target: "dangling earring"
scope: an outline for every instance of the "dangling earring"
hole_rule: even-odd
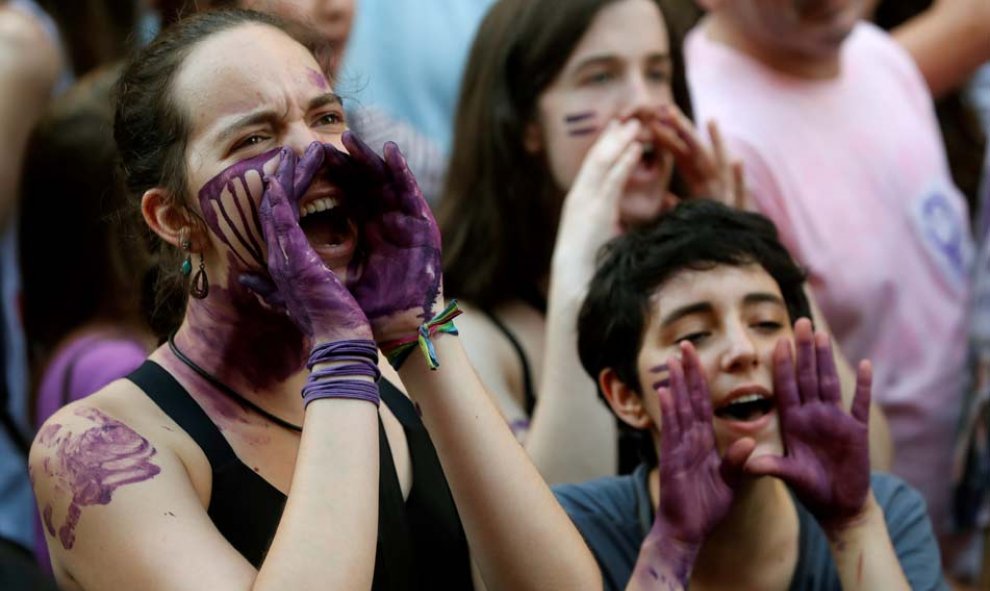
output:
[[[200,253],[200,261],[198,270],[192,278],[189,292],[191,296],[197,299],[202,299],[206,298],[209,292],[209,283],[205,268],[204,254]],[[191,242],[185,234],[183,229],[180,239],[180,245],[186,256],[180,267],[180,272],[187,277],[192,273],[192,263]]]
[[[204,254],[200,253],[200,261],[198,270],[193,277],[190,289],[190,295],[197,299],[203,299],[207,297],[210,288],[208,279],[205,268]]]

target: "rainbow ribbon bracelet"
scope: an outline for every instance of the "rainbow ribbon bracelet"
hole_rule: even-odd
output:
[[[435,371],[439,366],[439,361],[431,338],[440,333],[455,335],[459,334],[452,320],[463,313],[457,306],[457,299],[452,299],[444,309],[432,319],[419,327],[415,335],[394,340],[383,343],[381,347],[393,368],[398,369],[410,355],[414,348],[418,345],[423,354],[430,369]]]

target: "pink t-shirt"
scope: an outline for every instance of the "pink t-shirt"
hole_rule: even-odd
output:
[[[937,528],[944,532],[948,506],[953,435],[959,418],[966,349],[966,308],[973,247],[966,204],[951,179],[930,96],[917,67],[904,50],[874,25],[859,23],[842,48],[841,76],[828,80],[806,80],[784,75],[725,45],[708,39],[703,21],[686,39],[688,78],[698,122],[716,119],[734,155],[743,160],[753,205],[776,223],[784,243],[808,272],[812,290],[846,356],[854,363],[869,357],[874,363],[874,400],[881,404],[890,422],[896,454],[894,471],[924,493]]]

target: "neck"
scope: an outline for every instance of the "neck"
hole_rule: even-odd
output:
[[[185,355],[225,384],[245,395],[279,391],[286,381],[304,370],[310,349],[310,344],[285,313],[271,310],[261,304],[254,294],[234,281],[228,281],[226,286],[211,286],[208,296],[202,300],[190,299],[183,322],[175,337],[176,345]]]
[[[702,33],[707,35],[711,40],[728,46],[746,55],[767,67],[785,75],[807,80],[829,80],[840,76],[841,53],[837,51],[821,56],[810,56],[774,47],[743,31],[736,20],[720,12],[715,12],[704,18]]]
[[[692,571],[691,580],[704,588],[764,588],[760,585],[766,581],[768,573],[776,572],[775,567],[781,567],[782,556],[787,557],[787,548],[796,549],[798,524],[796,510],[787,488],[780,480],[766,477],[744,481],[737,493],[729,514],[715,529],[700,549]],[[659,484],[658,471],[655,467],[650,475],[650,489],[652,500],[659,506]]]

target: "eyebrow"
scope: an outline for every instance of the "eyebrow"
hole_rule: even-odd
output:
[[[572,70],[572,72],[578,72],[591,66],[598,65],[609,65],[619,60],[619,57],[611,54],[602,54],[598,55],[592,55],[579,61]],[[647,56],[647,61],[652,62],[660,61],[669,64],[673,61],[669,53],[654,53]]]
[[[276,121],[280,116],[278,112],[272,109],[265,109],[250,113],[238,118],[228,125],[223,128],[218,134],[218,141],[224,141],[234,135],[240,130],[257,124]],[[343,102],[340,96],[331,92],[319,95],[310,100],[307,106],[307,112],[330,104],[335,104],[343,107]]]
[[[665,328],[685,317],[695,314],[700,314],[711,313],[714,308],[709,302],[697,302],[699,303],[689,304],[676,309],[671,312],[661,320],[661,328]],[[764,303],[771,303],[786,307],[783,299],[775,294],[767,292],[757,292],[748,294],[743,297],[743,306],[749,306]]]

